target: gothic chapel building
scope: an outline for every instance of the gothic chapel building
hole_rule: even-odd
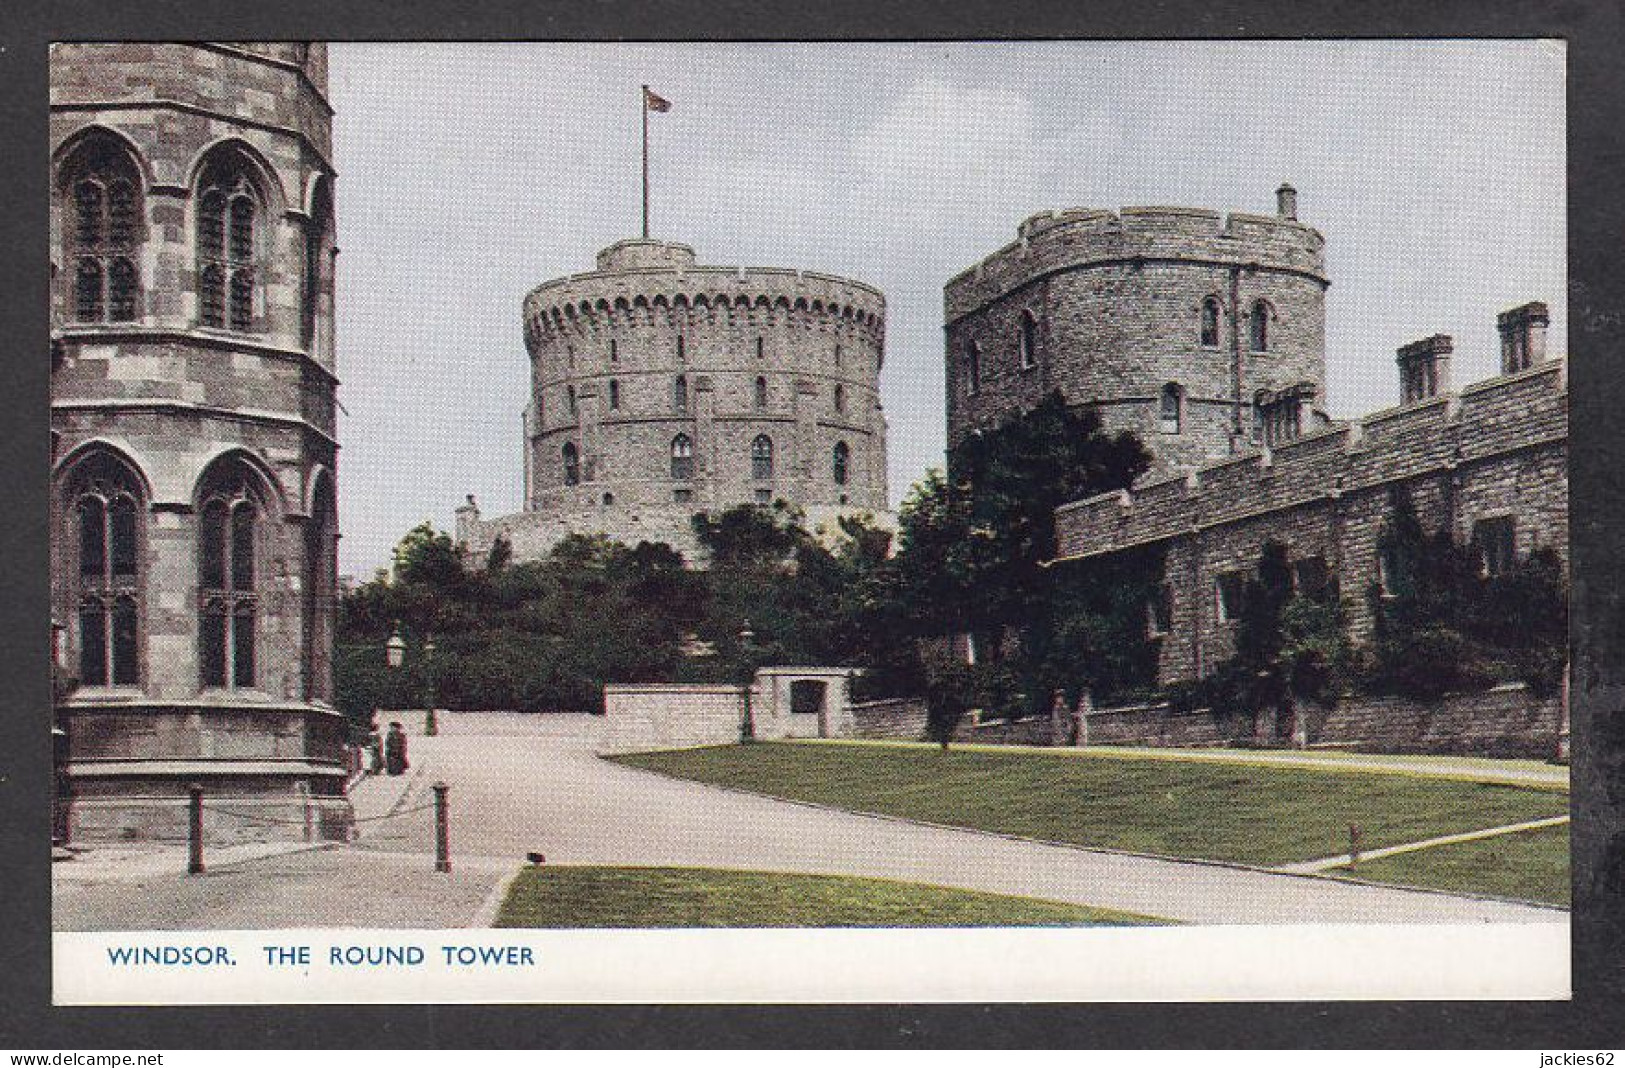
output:
[[[325,45],[300,43],[54,44],[50,64],[52,331],[52,609],[58,671],[71,681],[58,696],[57,723],[64,733],[68,834],[80,838],[169,836],[183,829],[188,786],[233,803],[209,812],[210,833],[260,833],[309,821],[326,837],[346,832],[344,720],[332,705],[332,648],[336,577],[333,175]]]

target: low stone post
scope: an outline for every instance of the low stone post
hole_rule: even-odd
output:
[[[1360,860],[1362,837],[1362,832],[1359,824],[1349,824],[1350,849],[1349,853],[1350,859],[1349,867],[1351,871],[1356,868]]]
[[[449,849],[449,816],[447,799],[450,786],[443,782],[436,782],[433,786],[436,832],[436,860],[435,871],[449,874],[452,870]]]
[[[199,785],[193,784],[188,787],[189,799],[189,833],[188,837],[189,849],[188,874],[199,874],[204,872],[203,843],[204,822],[203,817],[203,788]]]
[[[1087,747],[1090,743],[1089,716],[1093,711],[1091,690],[1085,687],[1080,690],[1078,702],[1074,714],[1074,745],[1078,747]]]
[[[1072,729],[1071,718],[1069,714],[1064,690],[1058,688],[1054,691],[1050,713],[1050,732],[1049,745],[1054,746],[1063,746],[1070,744]]]

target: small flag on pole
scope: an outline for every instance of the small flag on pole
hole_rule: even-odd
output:
[[[644,97],[646,108],[650,111],[662,113],[668,112],[672,106],[670,102],[652,91],[644,85]]]

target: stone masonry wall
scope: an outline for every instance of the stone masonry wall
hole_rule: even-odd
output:
[[[1252,404],[1257,393],[1307,384],[1313,393],[1309,423],[1324,406],[1324,242],[1318,232],[1291,219],[1176,208],[1126,208],[1118,212],[1075,210],[1036,216],[1022,224],[1018,240],[949,282],[945,291],[947,408],[950,447],[972,429],[992,427],[1058,388],[1069,403],[1095,407],[1108,430],[1135,432],[1156,458],[1152,474],[1184,470],[1231,455],[1238,422],[1244,440],[1253,433]],[[1184,391],[1178,430],[1164,430],[1159,409],[1161,390],[1171,383]],[[1267,302],[1267,350],[1252,352],[1249,323],[1259,300]],[[1217,344],[1205,344],[1201,333],[1203,301],[1212,298],[1220,307]],[[1019,356],[1022,314],[1031,315],[1036,327],[1035,359],[1026,367]],[[979,351],[979,385],[970,380],[968,350],[973,343]]]
[[[885,425],[878,380],[884,357],[884,299],[869,286],[831,276],[777,269],[698,266],[689,247],[657,241],[624,241],[601,252],[597,271],[549,281],[526,297],[523,323],[534,374],[527,415],[527,479],[524,516],[466,524],[469,551],[480,552],[497,536],[491,521],[523,534],[513,542],[520,558],[544,552],[566,532],[603,533],[632,544],[653,534],[682,550],[690,545],[689,515],[777,499],[805,509],[884,516],[887,508]],[[764,435],[771,443],[771,471],[757,474],[752,443]],[[686,478],[673,468],[673,444],[681,434],[692,449]],[[580,457],[573,473],[566,467],[566,449]]]
[[[1286,543],[1293,560],[1319,556],[1338,582],[1352,638],[1369,639],[1374,624],[1366,594],[1379,577],[1376,539],[1392,508],[1392,488],[1405,486],[1427,528],[1448,527],[1465,543],[1479,520],[1510,516],[1520,557],[1539,546],[1554,546],[1566,561],[1568,543],[1566,449],[1568,396],[1563,363],[1549,362],[1516,374],[1495,378],[1450,395],[1400,407],[1177,478],[1064,506],[1056,514],[1060,558],[1081,559],[1159,541],[1167,546],[1165,573],[1172,608],[1170,626],[1160,640],[1160,682],[1199,676],[1233,653],[1233,622],[1221,621],[1216,579],[1225,572],[1253,573],[1263,544],[1272,538]]]

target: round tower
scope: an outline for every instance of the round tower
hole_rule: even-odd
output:
[[[1117,212],[1077,209],[1035,215],[1021,224],[1017,240],[950,281],[945,288],[947,410],[950,446],[973,429],[993,426],[1058,388],[1071,404],[1095,408],[1108,431],[1135,432],[1154,457],[1153,475],[1186,470],[1261,444],[1279,444],[1326,422],[1324,337],[1325,241],[1318,231],[1297,221],[1297,192],[1285,184],[1277,192],[1278,215],[1268,216],[1179,208],[1124,208]]]
[[[691,516],[744,504],[783,502],[802,509],[813,527],[847,514],[884,514],[887,505],[885,423],[878,387],[884,356],[884,298],[872,287],[833,276],[784,269],[701,266],[688,245],[628,239],[601,251],[594,271],[549,281],[528,294],[523,306],[524,334],[532,366],[532,393],[527,411],[526,513],[487,523],[461,523],[475,552],[502,533],[521,557],[539,555],[567,533],[603,533],[626,542],[664,541],[695,559]]]
[[[345,833],[345,722],[332,705],[332,649],[336,580],[336,492],[333,177],[325,45],[296,43],[66,43],[50,49],[53,615],[62,628],[60,668],[77,683],[57,707],[66,738],[75,835],[173,834],[185,827],[186,786],[248,805],[271,822],[210,815],[210,836],[263,832],[285,813],[327,836]]]

